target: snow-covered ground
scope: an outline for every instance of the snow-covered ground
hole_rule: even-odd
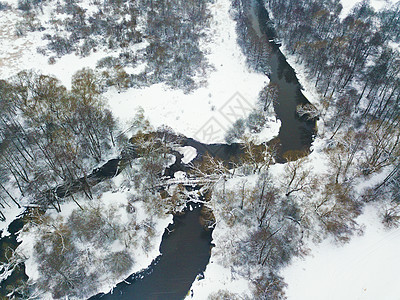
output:
[[[330,240],[326,240],[320,244],[312,247],[311,254],[304,259],[296,258],[291,265],[284,269],[281,274],[288,284],[287,295],[289,300],[317,300],[321,299],[332,300],[351,300],[358,299],[367,300],[385,299],[389,300],[400,299],[400,287],[398,283],[400,278],[398,272],[400,268],[400,261],[398,257],[400,250],[400,228],[388,230],[383,227],[378,217],[378,209],[371,205],[366,207],[363,215],[359,217],[358,222],[365,225],[364,235],[353,237],[349,244],[338,245]]]
[[[193,147],[189,146],[184,146],[186,147],[176,147],[175,150],[179,152],[179,153],[183,155],[182,162],[182,163],[187,164],[189,164],[192,160],[196,158],[197,154],[197,150]]]
[[[115,226],[118,226],[126,230],[122,235],[132,230],[133,236],[128,246],[128,251],[134,262],[130,270],[121,275],[119,279],[114,277],[110,269],[104,268],[103,259],[109,254],[127,249],[121,241],[127,238],[122,236],[117,239],[109,246],[105,245],[103,248],[95,247],[93,243],[85,243],[78,240],[74,242],[79,247],[90,253],[90,263],[89,268],[94,268],[96,272],[100,275],[99,280],[93,284],[97,289],[96,293],[107,293],[119,283],[130,275],[148,267],[155,258],[160,255],[159,248],[165,228],[171,223],[173,216],[170,214],[165,214],[154,216],[146,203],[142,201],[138,201],[132,202],[131,197],[136,196],[134,190],[122,187],[124,179],[122,174],[112,179],[113,189],[106,192],[96,199],[90,200],[83,196],[77,199],[81,206],[85,206],[90,207],[100,205],[105,218]],[[38,232],[41,228],[33,226],[24,229],[18,237],[18,240],[22,242],[17,251],[20,255],[27,258],[25,262],[26,272],[29,278],[30,282],[35,282],[39,279],[40,275],[38,268],[40,263],[35,258],[33,254],[35,245],[38,241]],[[64,223],[70,217],[72,213],[81,210],[73,201],[61,204],[61,213],[49,210],[46,214],[46,218],[50,218],[55,225],[61,217]],[[149,238],[149,243],[145,245],[145,240],[148,238],[146,230],[150,225],[153,231],[153,236]],[[40,299],[52,299],[50,292],[40,296]],[[108,212],[112,212],[111,216]]]
[[[145,115],[154,127],[167,125],[177,132],[181,133],[207,143],[223,142],[225,132],[238,118],[246,116],[254,106],[258,98],[259,91],[268,83],[268,79],[265,75],[249,70],[246,64],[246,59],[237,43],[236,26],[230,15],[230,1],[220,0],[209,6],[213,19],[210,29],[206,32],[206,36],[201,42],[201,46],[214,70],[208,70],[207,85],[187,94],[180,90],[172,90],[162,83],[139,89],[132,89],[119,93],[115,89],[111,89],[104,96],[108,99],[108,103],[115,116],[119,118],[124,129],[130,126],[136,110],[140,107],[144,108]],[[3,10],[0,14],[0,27],[3,32],[0,36],[0,78],[7,78],[24,69],[33,69],[57,77],[65,86],[70,87],[71,77],[77,70],[85,67],[94,68],[99,58],[119,53],[109,53],[99,50],[87,57],[82,58],[72,54],[57,58],[55,64],[48,64],[48,58],[36,52],[37,46],[44,46],[46,42],[41,39],[42,32],[27,33],[24,37],[17,37],[13,25],[22,20],[21,14]],[[268,135],[272,137],[278,133],[279,124],[272,118],[270,124],[272,134]],[[43,24],[50,18],[50,7],[45,6],[44,14],[39,18]],[[143,47],[147,42],[137,45],[138,49]]]
[[[154,127],[167,125],[177,132],[206,143],[222,142],[224,134],[231,124],[239,118],[247,115],[255,104],[260,90],[269,82],[267,76],[249,70],[245,62],[245,58],[236,42],[235,24],[229,13],[231,0],[217,0],[210,7],[213,17],[211,28],[202,42],[202,46],[215,70],[208,71],[208,85],[187,94],[181,91],[169,89],[163,83],[140,89],[129,89],[120,93],[111,88],[105,95],[114,114],[119,118],[122,128],[128,128],[131,124],[138,107],[143,107],[145,116]],[[313,254],[303,260],[297,259],[281,272],[288,284],[287,294],[290,299],[399,299],[398,277],[395,272],[400,268],[400,261],[394,256],[400,252],[400,229],[386,231],[379,222],[376,209],[370,206],[358,220],[365,225],[365,236],[355,237],[345,246],[337,246],[328,240],[311,248]],[[13,25],[22,19],[16,12],[2,11],[0,15],[0,78],[6,78],[24,69],[37,69],[43,73],[55,75],[65,85],[69,87],[72,74],[84,67],[94,68],[98,59],[110,54],[100,50],[85,58],[81,58],[73,54],[62,57],[52,65],[48,64],[48,58],[36,53],[36,47],[44,44],[40,32],[30,33],[23,37],[16,37]],[[207,295],[221,289],[240,294],[249,292],[248,281],[238,275],[232,274],[231,269],[221,263],[224,245],[217,244],[228,234],[239,234],[234,232],[227,233],[227,228],[217,224],[213,234],[216,245],[212,252],[211,260],[204,274],[205,278],[194,283],[192,288],[194,292],[193,299],[205,299]],[[146,254],[142,251],[135,253],[136,263],[130,272],[135,272],[149,265],[152,259],[158,255],[158,247],[164,229],[173,217],[157,219],[156,232],[152,250]],[[289,62],[297,72],[307,98],[318,107],[320,98],[307,78],[303,66],[295,64],[295,57],[288,57]],[[27,262],[27,273],[32,280],[38,277],[37,266],[30,254],[33,246],[32,234],[26,233],[21,236],[23,242],[20,248],[26,256],[30,257]],[[313,146],[314,151],[309,158],[315,169],[325,172],[327,166],[323,164],[322,153],[318,151],[324,141],[318,138]],[[266,129],[262,133],[262,140],[268,140],[278,134],[280,123],[271,118]],[[125,192],[105,193],[103,200],[105,205],[126,200]],[[192,160],[196,154],[191,147],[178,150],[185,154],[184,162]],[[358,1],[343,1],[342,16],[345,16]],[[380,9],[390,2],[382,0],[374,0],[370,2],[375,9]],[[116,282],[103,281],[101,291],[108,291]],[[283,165],[277,165],[272,168],[277,175],[282,171]],[[62,210],[67,214],[70,210],[66,208]]]
[[[196,300],[203,300],[205,299],[214,293],[216,293],[221,290],[226,290],[232,293],[243,295],[248,295],[250,289],[248,280],[241,277],[233,274],[230,269],[219,264],[214,262],[212,257],[204,273],[204,278],[200,279],[196,279],[192,286],[193,296],[188,296],[184,299],[189,300],[191,299]]]
[[[202,48],[205,52],[210,63],[215,67],[215,71],[208,71],[207,86],[198,89],[189,94],[179,90],[171,90],[162,83],[141,89],[130,89],[125,92],[118,93],[114,91],[107,92],[106,96],[115,115],[128,127],[131,121],[134,112],[137,107],[142,107],[151,124],[156,127],[166,124],[176,131],[205,143],[223,142],[225,132],[238,118],[246,116],[254,106],[257,100],[260,90],[268,83],[268,79],[265,75],[251,71],[246,65],[246,59],[237,43],[237,36],[235,30],[236,25],[230,15],[230,0],[218,0],[209,7],[212,14],[213,20],[206,38],[202,40]],[[274,118],[269,121],[271,136],[278,135],[279,125]]]
[[[363,1],[361,0],[341,0],[341,3],[343,7],[341,14],[342,18],[346,17],[354,6]],[[377,11],[389,6],[396,2],[397,1],[387,0],[370,0],[370,5]]]
[[[268,84],[268,78],[264,75],[250,70],[246,65],[246,59],[237,43],[236,26],[230,15],[230,0],[218,0],[209,7],[213,17],[211,26],[201,44],[213,69],[207,72],[207,85],[187,94],[179,90],[168,89],[163,83],[140,89],[129,89],[120,93],[111,88],[104,96],[114,114],[119,120],[122,129],[129,128],[138,108],[143,107],[145,116],[154,128],[165,124],[177,132],[205,143],[223,142],[226,130],[239,118],[247,116],[256,104],[260,90]],[[118,53],[108,53],[101,49],[87,57],[82,58],[72,54],[57,58],[55,64],[48,64],[48,58],[36,52],[36,47],[45,45],[41,32],[28,33],[24,36],[18,37],[15,32],[15,25],[23,19],[21,14],[16,11],[0,11],[0,78],[5,79],[25,69],[34,69],[44,74],[53,75],[61,81],[68,89],[71,85],[71,77],[77,71],[85,67],[94,68],[99,59],[111,55],[118,55]],[[156,233],[152,241],[152,248],[146,253],[139,246],[134,254],[135,264],[129,273],[133,273],[147,266],[159,254],[158,249],[164,229],[173,218],[170,214],[168,217],[156,219]],[[22,243],[18,251],[28,258],[26,265],[26,273],[33,282],[39,276],[37,263],[32,255],[35,242],[34,231],[21,233],[20,239]],[[123,210],[130,193],[118,191],[114,193],[105,193],[99,201],[106,206],[120,205],[117,210],[121,215],[121,220],[125,219]],[[217,276],[223,276],[227,279],[231,278],[230,269],[212,263],[207,267],[206,278],[203,282],[207,291],[209,287],[208,283],[215,285],[218,281],[212,282]],[[266,127],[258,136],[260,142],[269,140],[278,134],[280,123],[272,115]],[[189,163],[198,153],[191,147],[185,147],[178,150],[184,154],[183,163]],[[124,278],[110,281],[103,275],[104,281],[99,282],[100,292],[106,292]],[[231,286],[232,290],[248,290],[246,280],[239,279],[238,283],[234,281]],[[61,216],[67,217],[77,206],[73,202],[63,206]],[[44,24],[50,17],[50,8],[44,4],[44,14],[38,17]],[[148,218],[147,213],[136,204],[137,214],[141,213],[143,218]],[[14,7],[17,5],[16,1],[6,1]],[[146,46],[145,41],[137,47]],[[225,279],[218,284],[226,284]],[[80,198],[81,206],[84,200]]]
[[[0,79],[6,79],[14,75],[23,70],[30,69],[36,70],[47,75],[53,75],[61,81],[65,86],[70,87],[72,75],[78,70],[86,67],[95,68],[97,60],[106,55],[101,51],[97,52],[88,57],[81,58],[73,54],[67,55],[58,60],[54,65],[48,64],[48,57],[37,53],[37,47],[45,46],[47,42],[42,39],[43,32],[29,32],[22,36],[17,36],[16,31],[17,24],[23,21],[22,14],[16,10],[6,10],[0,12]],[[38,18],[43,22],[48,21],[50,17],[50,7],[45,5],[44,14]],[[16,3],[5,1],[16,7]]]
[[[397,256],[400,251],[400,229],[386,229],[381,222],[382,218],[382,208],[372,205],[367,205],[362,214],[356,221],[364,227],[364,234],[360,236],[355,236],[345,245],[335,243],[332,239],[325,240],[320,244],[309,243],[310,255],[303,258],[296,258],[289,266],[282,270],[281,274],[288,285],[286,292],[289,300],[316,300],[323,299],[332,300],[341,299],[346,300],[361,299],[365,300],[380,299],[400,299],[400,288],[397,283],[400,278],[396,271],[400,268],[400,261]],[[312,81],[307,76],[306,67],[296,62],[296,56],[290,55],[284,45],[280,48],[290,64],[296,71],[299,81],[304,88],[303,93],[313,105],[320,109],[320,97]],[[323,124],[323,120],[318,120],[318,135],[315,140],[312,147],[313,152],[309,155],[309,164],[321,174],[326,173],[328,167],[324,162],[328,161],[322,152],[325,142],[324,138],[331,135],[326,133]],[[387,176],[387,170],[383,170],[380,174],[376,174],[369,180],[362,179],[357,180],[355,189],[357,193],[382,181]],[[346,15],[358,1],[345,1],[341,1],[344,7],[342,16]],[[371,1],[371,5],[378,10],[394,2],[392,1]],[[281,171],[279,166],[274,172],[278,176]]]

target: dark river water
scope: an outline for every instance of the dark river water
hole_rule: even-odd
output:
[[[310,120],[308,121],[303,118],[299,118],[296,112],[297,105],[309,103],[303,95],[293,69],[289,65],[284,58],[281,52],[274,49],[271,61],[271,83],[278,85],[279,89],[278,99],[274,105],[274,109],[278,117],[281,121],[281,125],[278,137],[280,141],[281,145],[280,153],[284,154],[285,152],[294,150],[305,151],[309,150],[312,142],[315,131],[315,120]]]
[[[274,109],[277,116],[281,121],[281,125],[278,137],[280,144],[280,148],[278,161],[283,163],[282,156],[286,151],[309,151],[313,138],[316,132],[316,120],[307,120],[305,117],[299,118],[296,112],[296,107],[300,104],[308,104],[310,103],[302,93],[302,87],[297,79],[295,70],[289,65],[285,57],[280,50],[278,45],[273,41],[276,37],[275,31],[271,24],[267,12],[262,3],[262,0],[253,0],[252,8],[254,11],[251,16],[258,18],[252,22],[254,27],[258,27],[257,31],[264,35],[260,38],[269,41],[271,51],[269,59],[270,75],[270,83],[278,86],[278,98],[274,103]]]
[[[174,221],[164,233],[160,249],[161,255],[145,270],[126,279],[125,282],[119,283],[112,293],[106,294],[98,294],[90,299],[153,299],[164,300],[183,299],[187,294],[196,276],[204,271],[209,261],[212,244],[211,231],[206,231],[199,221],[202,206],[198,205],[194,208],[191,202],[188,206],[194,209],[187,209],[185,214],[174,216]]]

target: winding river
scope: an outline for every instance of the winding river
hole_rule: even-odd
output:
[[[199,207],[192,211],[188,210],[184,216],[174,216],[174,231],[171,235],[167,229],[164,234],[160,248],[162,256],[157,258],[148,269],[127,279],[128,283],[120,283],[112,294],[94,296],[92,299],[108,298],[123,299],[183,299],[188,292],[193,281],[197,275],[204,271],[210,258],[211,232],[206,232],[199,222]],[[270,56],[270,82],[277,85],[279,90],[278,98],[274,106],[277,116],[281,121],[281,126],[278,137],[280,146],[277,162],[284,162],[282,156],[285,152],[293,150],[302,151],[309,151],[315,132],[315,120],[308,120],[298,117],[296,110],[297,105],[310,103],[301,92],[302,88],[298,81],[294,70],[287,62],[278,45],[270,41],[272,49]],[[184,141],[184,145],[196,148],[199,156],[203,155],[206,151],[228,163],[236,156],[242,152],[240,144],[217,144],[205,145],[187,137]],[[258,26],[256,32],[261,33],[260,38],[266,42],[276,37],[273,28],[267,26],[269,20],[267,11],[262,4],[262,0],[254,0],[251,6],[253,10],[249,15],[257,18],[253,21],[253,25]],[[168,175],[172,175],[176,171],[184,169],[178,156],[177,163],[171,167]]]
[[[278,117],[281,121],[281,125],[278,137],[281,145],[280,152],[282,155],[288,151],[308,151],[313,140],[313,136],[315,133],[315,120],[308,120],[298,117],[296,110],[297,105],[302,104],[306,104],[309,102],[302,93],[300,88],[300,84],[295,76],[295,72],[289,65],[281,52],[275,48],[272,54],[273,58],[271,60],[271,83],[276,84],[279,86],[278,100],[275,102],[274,109]]]
[[[262,33],[260,39],[269,43],[271,50],[269,58],[270,76],[270,83],[278,87],[278,97],[274,104],[274,109],[277,116],[281,121],[281,125],[278,137],[280,146],[279,153],[278,162],[285,162],[282,157],[287,151],[309,151],[314,136],[316,132],[316,119],[309,120],[305,117],[299,117],[295,110],[298,105],[311,104],[302,93],[302,87],[297,78],[295,70],[290,66],[285,57],[279,49],[280,44],[274,43],[277,37],[274,29],[271,24],[268,13],[263,4],[263,0],[253,0],[251,7],[253,11],[249,16],[256,19],[251,22],[256,32]]]
[[[165,230],[160,247],[160,254],[147,269],[129,276],[124,282],[118,284],[113,293],[94,295],[91,299],[183,299],[188,293],[193,282],[197,276],[202,274],[209,262],[212,245],[212,231],[206,230],[200,221],[201,205],[190,203],[184,214],[174,216],[174,222]],[[302,93],[294,70],[287,62],[278,45],[270,41],[276,37],[273,28],[268,26],[269,22],[268,14],[261,0],[253,0],[249,14],[257,33],[265,43],[270,43],[272,50],[269,61],[271,73],[269,75],[271,84],[277,84],[279,93],[274,108],[277,116],[281,121],[281,126],[278,137],[280,148],[277,162],[283,162],[283,153],[292,150],[304,151],[310,148],[315,132],[315,120],[307,120],[296,116],[296,105],[309,103]],[[198,152],[198,159],[207,151],[212,155],[218,157],[228,163],[242,151],[240,144],[225,145],[221,144],[205,145],[187,137],[184,141],[184,146],[194,146]],[[112,177],[118,173],[118,160],[112,160],[104,166],[94,171],[91,176],[94,185],[103,177]],[[14,249],[17,245],[15,228],[20,228],[21,222],[17,221],[8,228],[13,232],[9,238],[2,238],[0,242],[4,245],[12,244]],[[70,192],[81,187],[82,183],[79,179],[72,188],[59,187],[53,191],[60,197],[68,196]],[[172,176],[176,171],[185,170],[185,166],[181,164],[180,156],[177,154],[177,162],[167,170],[167,175]],[[6,283],[16,281],[13,274],[2,285],[1,294],[5,295],[3,288]],[[27,279],[22,265],[21,268],[22,273],[14,276]]]

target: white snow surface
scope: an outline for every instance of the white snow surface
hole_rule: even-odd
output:
[[[218,263],[214,263],[212,258],[207,266],[204,279],[199,280],[199,276],[195,281],[192,286],[193,292],[193,296],[188,296],[184,299],[189,300],[191,299],[196,300],[202,300],[206,299],[211,294],[219,291],[220,290],[227,290],[230,292],[238,294],[247,294],[244,292],[249,290],[249,285],[248,281],[241,277],[233,275],[229,268],[224,267]]]
[[[186,172],[180,171],[178,171],[174,173],[174,178],[178,180],[183,180],[187,179],[187,175]]]
[[[219,0],[209,6],[213,19],[210,30],[206,32],[206,37],[201,43],[209,61],[216,69],[208,72],[207,85],[187,94],[180,90],[173,90],[162,84],[157,84],[141,89],[129,89],[125,92],[117,93],[114,89],[105,94],[109,100],[109,104],[114,113],[126,127],[130,125],[135,112],[138,107],[143,107],[145,115],[153,126],[167,125],[176,131],[205,143],[212,143],[223,142],[226,130],[239,118],[247,116],[257,101],[259,92],[269,81],[265,75],[251,71],[246,65],[246,59],[237,43],[236,25],[230,15],[230,0]]]
[[[102,273],[97,286],[97,293],[108,293],[120,282],[130,275],[148,267],[155,258],[160,255],[159,248],[165,228],[171,223],[173,218],[171,214],[164,214],[163,217],[153,217],[148,209],[142,201],[137,201],[132,204],[135,208],[134,217],[128,213],[126,207],[133,192],[119,188],[115,190],[106,192],[101,197],[94,200],[89,200],[84,197],[78,198],[78,202],[82,205],[90,205],[99,201],[104,209],[116,208],[116,215],[114,219],[120,226],[129,226],[132,218],[136,218],[136,223],[141,225],[141,229],[136,229],[135,233],[139,242],[139,246],[126,248],[118,239],[110,246],[107,252],[115,252],[127,249],[129,253],[134,259],[134,264],[130,270],[120,278],[113,278],[112,274]],[[40,274],[38,268],[38,263],[33,255],[34,251],[34,246],[37,242],[38,237],[35,228],[22,231],[18,238],[22,243],[17,249],[18,253],[27,258],[25,262],[26,270],[25,270],[30,282],[35,281],[39,278]],[[62,217],[66,221],[74,210],[80,210],[74,202],[70,201],[61,205],[61,214],[54,211],[47,211],[46,214],[54,219]],[[152,226],[155,234],[151,239],[148,251],[144,251],[140,244],[145,235],[145,228],[150,221],[154,222]],[[98,258],[104,257],[107,253],[95,249],[89,246],[90,251]],[[123,180],[121,174],[112,180],[116,187],[120,186]],[[51,294],[47,293],[43,295],[40,295],[40,299],[52,299]],[[88,245],[82,243],[82,247],[88,247]],[[92,261],[96,261],[95,256]],[[97,268],[94,264],[92,267]],[[89,297],[93,295],[86,295]]]
[[[326,240],[312,248],[311,254],[304,259],[296,258],[291,265],[285,268],[281,274],[288,284],[287,295],[289,300],[317,300],[321,299],[332,300],[353,300],[400,299],[400,288],[398,271],[400,267],[398,256],[400,249],[400,228],[388,230],[383,227],[378,218],[378,209],[371,205],[366,207],[363,215],[356,220],[365,225],[364,235],[353,237],[349,243],[344,245],[337,245],[330,240]]]
[[[342,11],[340,16],[343,18],[347,16],[354,6],[363,1],[361,0],[341,0],[341,3],[343,7]],[[397,1],[387,0],[370,0],[370,5],[377,11],[389,6],[396,2]]]
[[[189,146],[186,146],[182,147],[178,147],[174,149],[184,156],[182,159],[182,163],[186,164],[190,163],[193,159],[195,159],[197,155],[197,150],[193,147]]]

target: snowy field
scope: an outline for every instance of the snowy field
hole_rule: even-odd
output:
[[[341,14],[342,19],[343,18],[348,15],[348,14],[354,6],[363,1],[359,0],[341,0],[341,3],[343,7]],[[394,3],[396,3],[396,1],[388,0],[370,0],[370,4],[374,9],[378,11]]]
[[[203,52],[208,53],[207,58],[215,70],[208,73],[207,86],[200,88],[187,95],[182,91],[169,89],[163,84],[154,85],[147,88],[130,90],[119,94],[111,90],[106,96],[113,111],[128,128],[134,112],[137,107],[142,107],[151,124],[156,127],[166,124],[176,131],[205,143],[224,142],[224,135],[227,129],[239,118],[247,115],[256,103],[260,90],[268,84],[268,79],[265,75],[250,71],[246,65],[246,59],[236,41],[235,23],[230,17],[230,0],[220,0],[209,6],[213,19],[211,26],[211,31],[207,32],[207,36],[202,42]],[[270,128],[270,137],[277,135],[279,130],[279,124],[272,117],[269,123]],[[229,108],[236,109],[233,113]]]
[[[398,270],[400,269],[400,261],[398,257],[400,250],[400,228],[389,230],[385,229],[378,218],[377,209],[372,206],[368,206],[358,220],[360,224],[365,224],[364,235],[353,237],[349,244],[337,245],[332,240],[326,240],[320,244],[313,247],[310,255],[303,259],[298,258],[288,267],[283,270],[281,274],[288,284],[287,295],[289,300],[317,300],[321,299],[330,300],[352,300],[356,299],[363,300],[373,300],[380,299],[391,300],[400,299],[400,291]]]

